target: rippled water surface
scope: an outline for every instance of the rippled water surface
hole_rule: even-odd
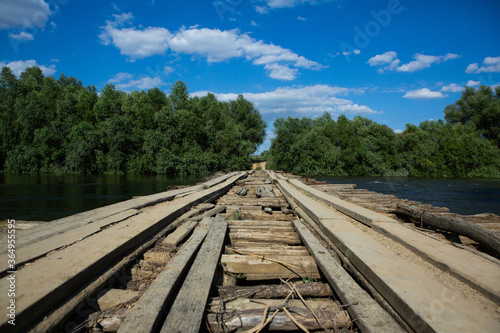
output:
[[[165,191],[167,186],[180,185],[193,185],[200,181],[200,177],[171,179],[165,176],[110,175],[89,176],[77,175],[54,176],[40,175],[10,175],[0,174],[0,220],[10,219],[40,221],[49,221],[77,213],[129,199],[133,196],[146,195]]]
[[[361,177],[339,177],[329,178],[315,177],[316,179],[332,183],[349,183],[356,184],[358,188],[362,188],[386,194],[394,194],[401,198],[403,198],[442,207],[448,207],[451,212],[462,214],[494,213],[500,215],[500,179],[489,180],[481,179],[432,179],[410,178],[383,178]]]

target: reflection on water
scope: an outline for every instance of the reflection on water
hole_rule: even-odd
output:
[[[163,176],[113,175],[66,175],[62,176],[40,175],[12,175],[0,174],[0,220],[11,219],[39,221],[49,221],[80,212],[96,208],[129,199],[133,196],[147,195],[165,191],[167,186],[182,185],[193,185],[200,181],[201,177],[179,178],[174,179]]]
[[[386,194],[395,194],[400,198],[407,199],[442,207],[448,207],[451,212],[461,214],[468,215],[484,213],[494,213],[500,215],[500,180],[470,179],[431,179],[409,178],[383,178],[361,177],[335,177],[331,178],[317,177],[315,179],[333,183],[352,183],[357,185],[357,188],[361,188]]]

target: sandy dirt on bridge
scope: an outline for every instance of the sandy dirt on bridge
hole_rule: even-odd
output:
[[[267,161],[263,161],[265,162],[255,163],[253,163],[252,168],[253,169],[255,170],[256,169],[259,167],[263,170],[266,170],[266,165]]]

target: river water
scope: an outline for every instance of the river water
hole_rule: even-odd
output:
[[[469,215],[484,213],[494,213],[500,215],[500,179],[452,179],[446,178],[442,179],[436,178],[388,178],[356,177],[335,177],[331,178],[315,177],[318,181],[325,181],[331,183],[343,183],[356,184],[357,188],[361,188],[385,194],[394,194],[403,199],[407,199],[442,207],[448,207],[451,212],[460,214]]]
[[[12,175],[0,174],[0,220],[10,219],[40,221],[49,221],[77,213],[129,199],[133,196],[146,195],[165,191],[167,186],[180,185],[193,185],[200,181],[202,177],[180,178],[173,179],[165,176],[109,175],[90,176],[78,175],[51,176],[45,175]],[[366,177],[360,178],[344,177],[326,178],[316,177],[316,179],[334,183],[357,183],[357,187],[388,194],[395,194],[400,198],[404,198],[434,205],[448,207],[453,212],[463,214],[495,213],[500,215],[500,180],[440,179],[392,178],[372,178]]]
[[[34,221],[49,221],[132,198],[132,196],[147,195],[165,191],[167,186],[182,185],[193,185],[200,181],[202,177],[178,178],[173,179],[165,176],[112,175],[66,175],[62,176],[40,175],[12,175],[0,174],[0,220],[10,219]]]

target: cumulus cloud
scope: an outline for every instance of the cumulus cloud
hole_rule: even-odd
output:
[[[35,27],[44,28],[50,16],[53,12],[49,9],[49,4],[43,0],[2,0],[0,7],[0,29],[10,29],[12,28],[23,29]]]
[[[34,40],[34,36],[30,33],[29,33],[22,31],[18,33],[11,33],[10,32],[9,37],[16,40],[28,41],[30,41]]]
[[[416,59],[415,60],[403,65],[397,67],[397,71],[402,72],[414,72],[425,68],[429,68],[433,63],[439,63],[453,59],[459,58],[460,56],[456,54],[449,53],[444,56],[432,56],[421,54],[415,54],[413,58]]]
[[[418,100],[422,100],[441,99],[447,97],[447,95],[443,95],[441,92],[437,91],[432,91],[427,88],[423,88],[423,89],[409,91],[402,97],[404,98]]]
[[[280,113],[292,114],[306,116],[310,117],[320,115],[324,112],[328,112],[332,114],[374,114],[379,113],[367,106],[359,105],[348,99],[340,97],[350,94],[360,94],[364,93],[364,89],[354,89],[325,85],[316,85],[312,86],[302,86],[284,87],[262,93],[243,93],[244,97],[255,104],[262,114]],[[221,94],[215,93],[219,100],[226,101],[237,99],[237,94],[233,93]],[[192,94],[196,96],[203,96],[207,94],[207,91],[201,91]]]
[[[377,72],[382,73],[386,70],[392,71],[393,70],[399,65],[400,61],[397,57],[397,53],[394,51],[389,51],[382,54],[374,56],[375,57],[370,58],[367,62],[370,66],[384,66],[383,68],[379,68]]]
[[[217,29],[199,28],[195,26],[187,29],[184,27],[174,33],[160,27],[149,27],[141,29],[125,26],[131,23],[134,16],[130,13],[114,15],[114,19],[107,21],[100,36],[101,43],[105,45],[112,44],[120,50],[121,54],[129,56],[131,61],[155,55],[164,55],[169,48],[172,52],[199,56],[206,59],[207,63],[227,61],[234,58],[243,58],[255,65],[261,65],[265,67],[270,77],[281,80],[294,80],[298,73],[298,68],[317,70],[322,69],[322,65],[297,54],[283,47],[257,40],[244,33],[240,33],[238,29],[224,31]]]
[[[156,87],[160,87],[166,84],[161,78],[157,77],[145,76],[137,77],[132,74],[126,72],[122,72],[113,76],[108,82],[116,86],[117,89],[129,92],[134,89],[139,90],[147,90]]]
[[[463,87],[458,85],[454,83],[450,84],[446,86],[443,86],[441,90],[443,92],[459,92],[463,90]]]
[[[486,57],[483,61],[483,66],[479,66],[479,64],[477,63],[473,63],[469,65],[466,69],[466,73],[477,73],[488,72],[486,73],[500,72],[500,57]]]
[[[46,66],[42,65],[38,65],[35,60],[28,60],[26,61],[16,61],[8,62],[0,61],[0,68],[7,67],[9,67],[15,75],[19,77],[22,72],[24,72],[27,67],[29,67],[38,66],[42,71],[44,75],[48,76],[52,75],[56,73],[56,69],[55,65]]]
[[[457,54],[449,53],[443,56],[436,56],[426,55],[418,53],[413,56],[414,60],[406,64],[400,65],[401,61],[397,57],[397,53],[394,51],[389,51],[382,54],[373,57],[369,59],[367,63],[371,66],[385,66],[378,69],[379,74],[385,71],[393,71],[395,70],[399,72],[413,72],[427,68],[429,68],[432,64],[436,64],[450,60],[460,58],[461,56]]]
[[[466,86],[471,87],[478,86],[480,83],[480,81],[476,81],[470,80],[466,83]]]

